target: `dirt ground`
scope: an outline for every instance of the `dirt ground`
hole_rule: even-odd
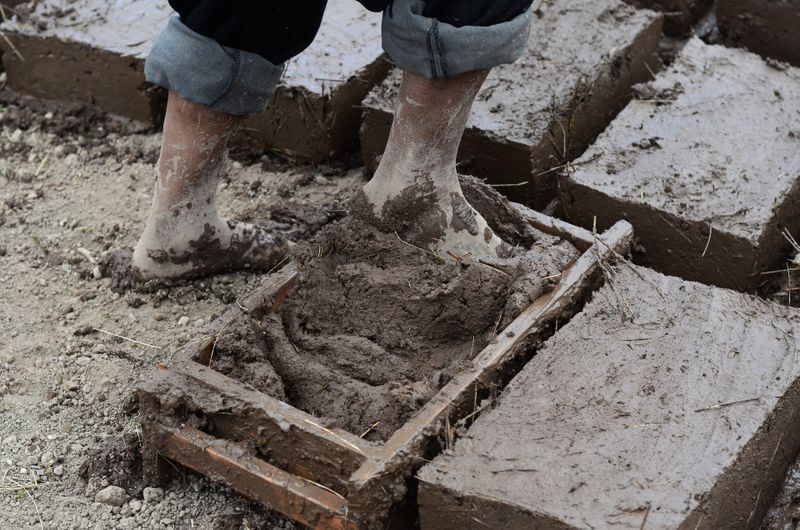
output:
[[[151,292],[115,292],[97,264],[106,251],[132,246],[144,223],[161,136],[132,128],[84,108],[46,105],[0,92],[0,321],[4,326],[0,338],[0,529],[158,528],[194,529],[295,528],[292,523],[267,512],[237,494],[188,474],[163,491],[146,488],[135,479],[140,432],[133,387],[135,380],[237,300],[255,289],[260,280],[257,274],[232,274]],[[228,163],[219,201],[224,213],[248,221],[265,220],[298,242],[340,216],[347,201],[364,181],[363,171],[291,165],[279,160],[237,151]],[[800,298],[794,279],[777,288],[777,300],[795,305]]]
[[[257,274],[232,274],[148,293],[114,293],[109,278],[101,278],[96,262],[105,251],[133,245],[143,224],[150,197],[161,136],[136,131],[84,109],[43,105],[29,101],[20,107],[9,94],[0,94],[0,249],[0,433],[0,526],[5,529],[150,528],[236,529],[241,528],[293,528],[292,524],[258,509],[247,500],[196,477],[186,476],[164,492],[127,480],[126,466],[135,466],[140,431],[133,391],[134,380],[240,297],[252,291],[260,280]],[[327,167],[291,167],[279,161],[244,156],[245,163],[229,161],[220,199],[223,213],[252,221],[272,216],[272,224],[296,239],[340,215],[341,207],[364,180],[360,170],[336,171]],[[86,458],[94,464],[87,483],[78,475]],[[110,444],[116,446],[116,453],[96,454]],[[291,218],[289,211],[299,212],[301,219]]]

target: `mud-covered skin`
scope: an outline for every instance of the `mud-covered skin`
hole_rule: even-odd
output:
[[[447,227],[447,219],[444,211],[439,208],[431,186],[407,187],[395,197],[387,201],[383,206],[379,215],[375,214],[373,206],[364,191],[357,193],[350,205],[349,211],[351,215],[387,233],[395,233],[405,241],[421,248],[431,248],[434,241],[440,239],[444,234]]]
[[[241,118],[217,112],[206,107],[188,102],[175,93],[170,93],[161,151],[157,167],[157,178],[154,186],[153,199],[146,226],[133,252],[132,271],[134,279],[141,282],[158,279],[190,279],[238,269],[270,270],[287,257],[289,245],[285,238],[273,234],[260,227],[222,218],[217,214],[216,201],[217,187],[226,155],[226,147],[230,137]]]
[[[453,213],[453,218],[451,222],[451,228],[457,232],[465,230],[472,236],[478,236],[480,232],[477,220],[478,215],[476,211],[470,206],[462,193],[451,192],[450,197],[451,201],[450,205]],[[490,227],[486,227],[486,230],[491,231]],[[491,236],[486,242],[489,243],[491,240]]]
[[[354,203],[353,212],[361,218],[386,232],[397,232],[407,243],[456,259],[467,256],[496,257],[508,255],[508,246],[490,230],[484,218],[467,202],[459,185],[455,162],[458,149],[474,98],[488,73],[484,71],[466,74],[454,79],[442,80],[428,80],[406,73],[398,100],[397,109],[386,151],[374,176]]]
[[[178,250],[174,247],[166,248],[144,248],[147,260],[140,259],[133,268],[134,277],[140,281],[146,281],[155,277],[169,279],[202,277],[231,270],[246,269],[257,271],[269,271],[287,258],[291,247],[289,242],[282,236],[273,234],[256,225],[225,220],[222,228],[205,222],[202,233],[197,239],[188,241],[188,250]]]

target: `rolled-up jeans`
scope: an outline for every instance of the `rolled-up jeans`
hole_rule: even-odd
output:
[[[286,62],[310,45],[319,29],[327,0],[169,0],[179,15],[171,19],[156,41],[145,63],[145,74],[148,81],[176,92],[189,101],[226,113],[244,115],[263,111],[280,80]],[[431,79],[452,78],[469,71],[481,70],[515,62],[523,53],[529,34],[532,12],[532,0],[358,0],[371,11],[383,11],[382,36],[383,47],[397,66],[416,75]]]

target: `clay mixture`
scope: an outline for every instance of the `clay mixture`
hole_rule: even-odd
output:
[[[517,248],[511,258],[491,261],[437,255],[401,240],[395,233],[383,233],[353,216],[326,228],[299,252],[302,271],[297,286],[279,313],[242,321],[237,327],[222,331],[215,349],[214,368],[329,422],[330,426],[341,428],[371,440],[386,440],[493,339],[494,335],[557,281],[560,273],[580,255],[570,243],[535,231],[499,194],[475,179],[464,179],[465,194],[498,234]]]

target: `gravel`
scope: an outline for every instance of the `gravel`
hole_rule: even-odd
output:
[[[120,507],[126,503],[126,493],[123,488],[116,486],[109,486],[96,493],[95,502],[108,505]]]
[[[162,501],[164,497],[164,492],[161,488],[147,487],[143,490],[143,500],[149,504],[156,504]]]

